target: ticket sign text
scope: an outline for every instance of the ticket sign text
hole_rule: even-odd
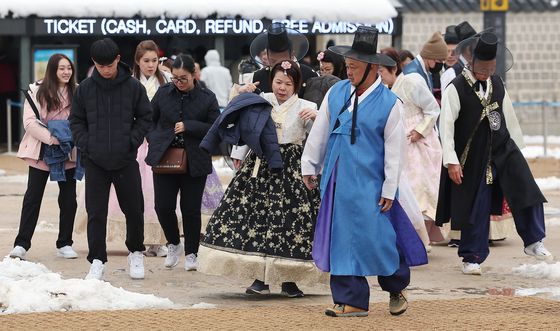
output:
[[[299,20],[262,20],[254,19],[250,20],[240,19],[136,19],[114,18],[46,18],[35,20],[35,35],[168,35],[172,34],[189,35],[249,35],[261,33],[273,22],[280,21],[290,28],[305,34],[353,34],[360,25],[376,26],[380,33],[387,34],[395,34],[395,26],[392,19],[378,24],[373,24],[350,22],[327,22]]]

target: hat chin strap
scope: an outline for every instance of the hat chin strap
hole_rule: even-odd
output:
[[[359,87],[365,82],[371,70],[372,65],[368,63],[363,76],[359,83],[356,86],[354,91],[350,97],[348,101],[354,96],[354,104],[352,114],[351,136],[351,142],[352,146],[354,144],[356,139],[355,130],[357,120],[357,116],[358,98],[359,96],[357,92]]]

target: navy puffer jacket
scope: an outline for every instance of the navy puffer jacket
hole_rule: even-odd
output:
[[[200,148],[212,153],[218,152],[220,142],[235,145],[247,145],[258,156],[265,159],[268,163],[271,170],[281,170],[283,167],[275,124],[271,117],[272,106],[265,99],[254,93],[242,93],[231,100],[228,105],[212,126],[200,144]]]

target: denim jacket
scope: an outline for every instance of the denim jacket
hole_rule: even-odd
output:
[[[50,173],[50,181],[66,181],[64,162],[69,160],[69,156],[74,146],[72,139],[72,135],[68,120],[52,120],[47,123],[48,128],[52,135],[58,139],[60,145],[46,145],[43,158],[45,162],[49,167]],[[84,175],[84,169],[81,163],[81,158],[80,153],[77,153],[76,171],[75,169],[74,179],[81,180]]]

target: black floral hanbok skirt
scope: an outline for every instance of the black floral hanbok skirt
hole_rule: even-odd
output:
[[[254,153],[248,156],[226,191],[222,200],[209,221],[199,254],[199,271],[213,274],[242,276],[264,280],[266,282],[298,281],[307,280],[315,283],[321,276],[313,264],[311,254],[314,229],[320,201],[320,189],[307,190],[301,177],[301,166],[302,146],[293,144],[279,145],[284,166],[281,172],[275,174],[269,170],[266,160],[257,158]]]

